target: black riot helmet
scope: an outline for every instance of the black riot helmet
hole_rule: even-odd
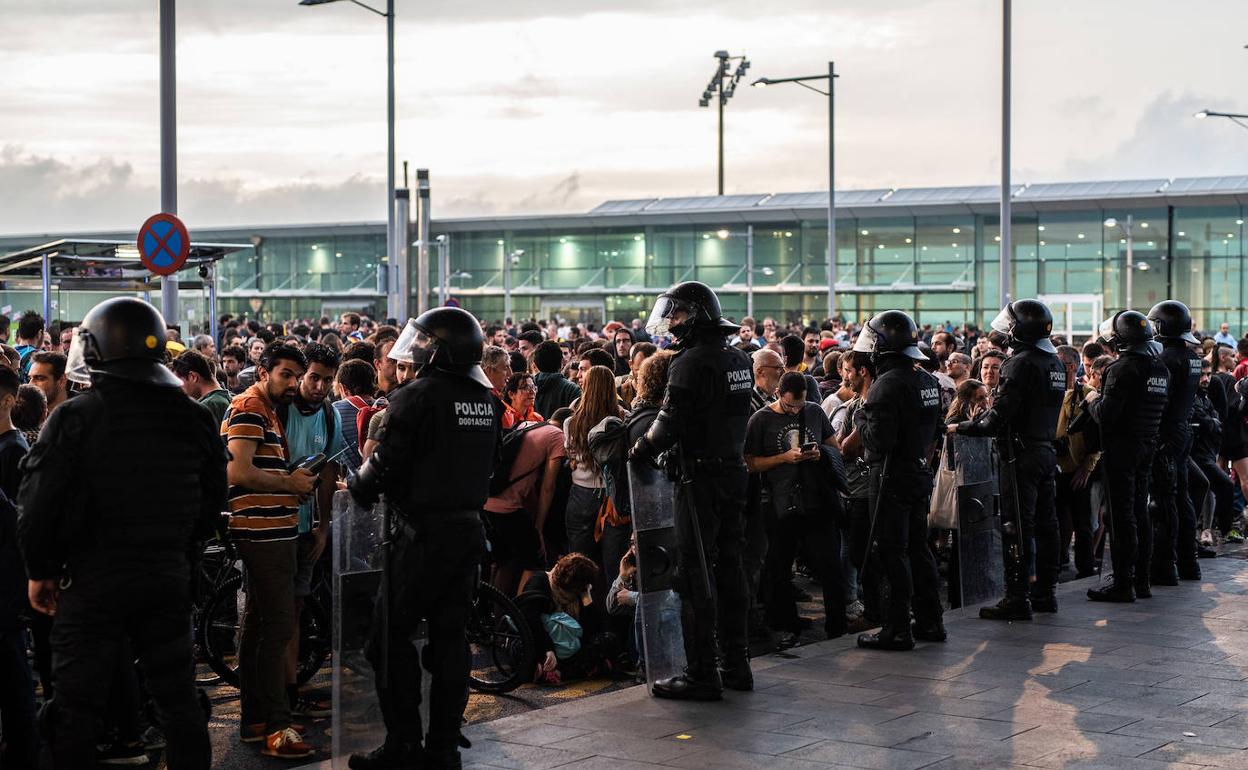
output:
[[[888,354],[899,354],[918,361],[925,361],[926,357],[918,346],[918,329],[912,318],[901,310],[890,310],[878,314],[868,321],[859,334],[854,346],[853,351],[870,353],[875,358]]]
[[[90,310],[75,329],[66,365],[67,376],[75,382],[89,383],[93,375],[105,375],[135,382],[159,386],[180,387],[182,382],[163,364],[166,350],[166,324],[160,312],[150,304],[134,297],[123,296],[105,300]]]
[[[433,368],[464,375],[488,388],[493,386],[480,367],[485,339],[480,323],[470,312],[457,307],[441,307],[428,310],[415,319],[410,320],[392,349],[390,357],[405,361],[400,356],[411,355],[413,359],[420,359],[418,348],[426,350],[426,364],[420,372]]]
[[[653,336],[673,336],[679,341],[685,341],[695,330],[715,330],[727,334],[739,331],[740,326],[722,319],[721,306],[717,296],[709,286],[697,281],[689,281],[678,284],[658,298],[646,327],[647,332]]]
[[[1121,311],[1107,319],[1100,325],[1099,334],[1102,340],[1120,352],[1127,352],[1153,356],[1160,352],[1160,345],[1153,340],[1154,331],[1149,319],[1136,310]]]
[[[1157,304],[1149,311],[1148,318],[1153,324],[1157,340],[1179,340],[1189,343],[1199,343],[1198,339],[1191,333],[1192,321],[1190,311],[1184,303],[1174,300],[1167,300]]]
[[[1033,299],[1023,299],[1007,304],[990,324],[991,328],[1008,336],[1012,344],[1021,343],[1049,353],[1057,353],[1049,338],[1053,322],[1051,311],[1044,303]]]

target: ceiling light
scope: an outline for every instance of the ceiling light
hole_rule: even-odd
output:
[[[866,236],[870,234],[868,229],[864,229],[860,231],[861,235]]]
[[[1083,239],[1085,238],[1085,234],[1083,233],[1078,233],[1077,236],[1078,239]]]
[[[633,238],[634,241],[641,241],[644,237],[640,235],[634,235]]]
[[[1000,242],[1001,238],[998,234],[997,236],[994,236],[994,241],[999,242]]]
[[[1184,231],[1179,231],[1178,234],[1178,236],[1183,237],[1186,235]]]
[[[728,230],[724,229],[721,229],[716,232],[717,237],[722,240],[728,238],[730,234]]]
[[[1038,230],[1042,232],[1045,231],[1046,227],[1043,225],[1039,225],[1038,228]]]
[[[1244,221],[1243,219],[1236,219],[1235,223],[1237,224],[1235,225],[1243,225]]]
[[[905,239],[905,243],[909,244],[912,243],[912,238],[908,237],[906,238]]]
[[[1047,241],[1041,240],[1039,243],[1040,246],[1043,246],[1047,245],[1046,242]]]
[[[960,234],[961,230],[959,227],[955,227],[951,229],[954,234]]]
[[[500,239],[498,240],[497,241],[497,245],[502,246],[504,245],[504,240]]]

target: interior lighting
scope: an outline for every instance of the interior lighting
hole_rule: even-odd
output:
[[[1140,225],[1143,228],[1148,228],[1149,226],[1148,222],[1141,222]]]
[[[864,229],[860,231],[860,235],[866,236],[870,234],[868,229]]]
[[[951,231],[955,234],[959,234],[962,232],[961,231],[960,227],[954,227]]]
[[[497,245],[502,246],[504,245],[504,240],[500,239],[498,240],[497,241]]]
[[[908,237],[906,238],[905,239],[905,243],[909,244],[912,243],[912,238]]]
[[[641,241],[643,237],[644,236],[638,235],[634,235],[633,238],[634,241]]]
[[[562,244],[566,244],[567,242],[567,238],[565,237],[561,237],[558,241]]]
[[[1237,224],[1235,225],[1243,225],[1244,221],[1243,219],[1236,219],[1235,223]]]
[[[1038,230],[1042,232],[1045,231],[1046,227],[1043,225],[1039,225],[1038,228]]]
[[[717,237],[721,240],[729,238],[730,232],[725,229],[721,229],[716,232]]]
[[[1085,234],[1083,233],[1078,233],[1077,236],[1078,239],[1083,239],[1085,238]]]

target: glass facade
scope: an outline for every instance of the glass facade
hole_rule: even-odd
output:
[[[740,319],[751,304],[755,317],[814,320],[825,315],[827,227],[818,207],[716,209],[711,205],[684,214],[632,212],[625,216],[571,215],[432,222],[432,235],[445,235],[449,248],[448,295],[482,318],[502,318],[505,286],[510,285],[512,313],[516,318],[561,316],[588,321],[644,317],[657,293],[681,280],[700,280],[718,289],[726,314]],[[1011,243],[1014,296],[1052,297],[1057,328],[1091,329],[1100,307],[1111,312],[1130,303],[1141,310],[1171,295],[1188,303],[1202,328],[1214,328],[1223,321],[1244,329],[1244,209],[1233,195],[1203,193],[1189,203],[1179,196],[1152,195],[1141,201],[1051,199],[1015,207]],[[986,322],[998,311],[1000,229],[995,207],[985,199],[961,205],[867,205],[837,216],[837,312],[854,320],[891,307],[913,313],[919,323]],[[382,224],[202,229],[192,232],[197,241],[255,244],[228,257],[219,267],[219,310],[277,320],[358,310],[379,318],[385,315],[385,236]],[[36,303],[39,293],[2,286],[0,301],[17,312]],[[60,299],[65,318],[85,310],[86,296]],[[431,304],[438,300],[437,249],[430,249]],[[0,238],[0,253],[38,244],[32,239]],[[1128,239],[1133,267],[1127,286]]]

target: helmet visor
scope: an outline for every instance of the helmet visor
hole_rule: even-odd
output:
[[[660,296],[656,302],[646,326],[647,332],[655,337],[670,336],[673,328],[689,320],[691,314],[686,304],[669,296]]]
[[[389,351],[388,358],[399,362],[414,363],[416,349],[428,347],[433,339],[416,325],[415,319],[409,319],[399,337]]]
[[[875,352],[877,340],[874,330],[867,324],[862,329],[856,339],[852,349],[854,352],[871,353]]]
[[[1114,321],[1115,317],[1111,317],[1104,320],[1099,327],[1099,337],[1105,342],[1112,342],[1115,336],[1114,329]]]
[[[67,359],[65,372],[68,379],[73,382],[80,384],[90,384],[91,380],[90,373],[90,368],[85,359],[86,337],[88,332],[81,326],[74,329]]]
[[[1011,308],[1007,305],[1000,312],[990,323],[990,328],[995,331],[1005,334],[1010,334],[1013,327],[1014,318],[1011,312]]]

